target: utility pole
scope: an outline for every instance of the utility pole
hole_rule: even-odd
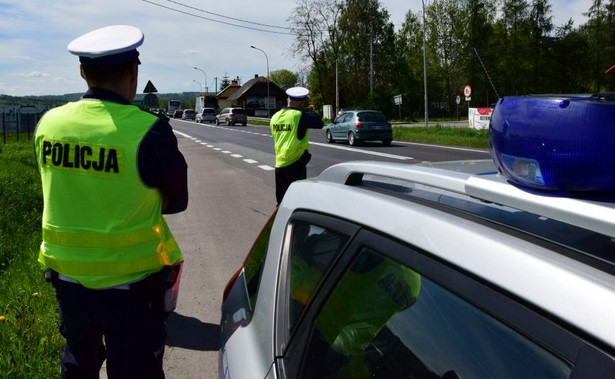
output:
[[[373,25],[374,24],[370,23],[370,94],[373,94],[374,80],[373,58]]]
[[[338,75],[338,61],[336,57],[335,64],[335,85],[336,91],[335,96],[336,94],[336,100],[335,98],[336,104],[335,117],[336,117],[339,111],[339,94]]]
[[[425,7],[424,0],[422,0],[423,14],[423,53],[424,75],[424,96],[425,118],[425,126],[428,127],[428,103],[427,82],[426,59],[426,37],[425,14]]]

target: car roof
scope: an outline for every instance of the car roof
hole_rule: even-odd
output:
[[[424,166],[370,161],[357,161],[338,164],[323,171],[318,177],[293,183],[287,192],[278,212],[283,218],[300,208],[344,218],[422,249],[442,260],[487,281],[610,345],[615,347],[615,328],[611,327],[615,312],[615,258],[610,254],[594,256],[591,247],[582,245],[593,241],[576,241],[572,245],[566,232],[560,235],[535,230],[532,226],[555,224],[584,236],[600,239],[601,243],[610,244],[615,237],[615,204],[612,199],[588,199],[564,197],[520,189],[512,185],[496,171],[492,161],[463,161]],[[351,208],[348,204],[363,204]]]

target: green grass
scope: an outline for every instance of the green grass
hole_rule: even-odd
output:
[[[479,130],[467,128],[460,128],[436,126],[432,127],[393,127],[393,141],[402,141],[442,145],[467,147],[488,149],[488,130]]]
[[[42,200],[40,178],[35,164],[32,141],[20,137],[19,143],[12,139],[10,143],[4,144],[0,141],[0,203],[2,207],[0,214],[0,286],[1,290],[0,303],[0,362],[0,376],[10,378],[48,378],[60,376],[60,357],[64,342],[59,332],[59,319],[54,291],[51,285],[45,282],[40,268],[36,260],[41,237],[41,224]]]

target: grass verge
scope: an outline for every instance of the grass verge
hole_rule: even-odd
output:
[[[468,128],[461,128],[436,126],[432,127],[393,127],[393,141],[401,141],[441,145],[479,148],[488,149],[488,130],[480,130]]]
[[[0,376],[10,378],[47,378],[60,376],[59,360],[64,342],[59,332],[59,318],[53,287],[45,282],[37,260],[38,248],[41,238],[42,197],[40,179],[34,160],[32,141],[24,139],[6,144],[0,144],[0,203],[2,207],[0,214],[0,287],[3,291],[0,300]]]

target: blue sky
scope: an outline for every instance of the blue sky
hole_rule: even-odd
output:
[[[93,29],[114,24],[130,24],[141,28],[145,35],[144,45],[139,49],[142,63],[137,91],[142,92],[149,79],[161,93],[197,91],[207,87],[213,90],[217,77],[219,82],[226,75],[231,78],[239,76],[243,83],[256,75],[266,75],[267,57],[270,71],[281,69],[299,71],[304,63],[291,56],[289,51],[293,41],[293,36],[270,32],[283,30],[236,21],[241,20],[268,25],[285,27],[296,2],[291,0],[223,0],[219,1],[195,0],[60,0],[53,1],[29,0],[0,0],[0,94],[15,96],[36,95],[58,95],[68,93],[83,92],[86,88],[84,81],[80,78],[77,58],[67,52],[66,46],[73,39]],[[586,21],[582,15],[589,7],[591,0],[551,0],[555,25],[560,25],[572,16],[576,26]],[[399,28],[408,10],[418,12],[421,8],[421,0],[379,0],[391,15],[391,21]],[[251,44],[261,49],[267,54],[251,49]],[[178,9],[185,13],[173,11],[166,8]],[[189,14],[197,14],[204,18],[193,17]],[[236,19],[222,18],[211,13]],[[245,26],[239,27],[228,25],[229,23]]]

